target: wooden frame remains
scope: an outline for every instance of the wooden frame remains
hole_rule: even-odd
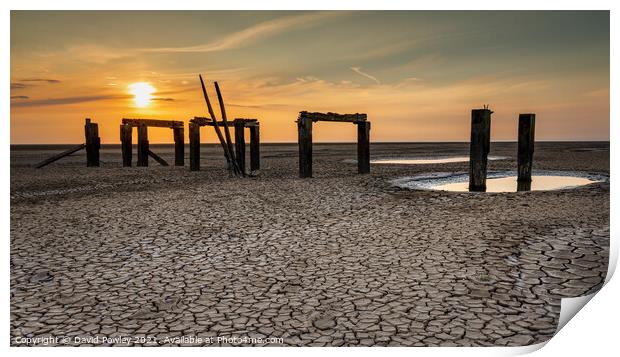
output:
[[[330,122],[350,122],[358,126],[357,147],[357,151],[358,173],[365,174],[370,172],[370,152],[369,147],[370,135],[370,123],[367,119],[367,115],[358,113],[351,114],[324,113],[301,111],[297,121],[298,129],[299,159],[299,174],[301,178],[305,178],[312,177],[312,126],[313,122],[323,121]]]
[[[232,121],[234,129],[235,144],[234,156],[237,166],[245,176],[246,147],[245,140],[245,128],[249,128],[250,134],[250,172],[254,174],[260,170],[260,124],[258,119],[237,118]],[[189,124],[190,154],[190,170],[195,171],[200,170],[200,127],[207,126],[219,127],[224,125],[223,121],[217,122],[205,117],[194,117]],[[226,156],[227,154],[227,147],[223,145]]]
[[[35,166],[35,168],[41,168],[58,160],[86,148],[87,167],[100,167],[100,145],[101,147],[100,138],[98,132],[98,123],[92,123],[90,118],[86,118],[84,130],[85,134],[85,143],[77,145],[56,155],[42,161]]]
[[[168,166],[167,162],[149,149],[148,134],[148,127],[160,127],[172,129],[175,146],[175,166],[184,166],[184,123],[181,121],[149,119],[135,119],[123,118],[120,127],[120,136],[123,164],[124,167],[132,167],[132,129],[136,127],[138,131],[137,156],[137,166],[148,166],[148,157],[150,156],[163,166]]]

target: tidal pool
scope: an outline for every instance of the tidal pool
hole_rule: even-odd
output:
[[[566,176],[532,176],[532,181],[529,188],[526,184],[519,185],[517,181],[517,176],[487,179],[486,184],[486,192],[506,192],[529,191],[537,191],[554,190],[580,186],[598,182],[587,178]],[[469,192],[469,181],[437,185],[432,188],[436,190],[462,192]]]
[[[468,162],[470,158],[467,156],[455,156],[451,157],[429,158],[402,158],[380,159],[371,160],[371,164],[403,164],[407,165],[428,164],[452,163],[463,162]],[[487,160],[500,160],[507,159],[507,157],[497,156],[489,156]]]
[[[552,171],[534,171],[530,185],[517,183],[517,179],[516,172],[512,171],[504,172],[488,172],[486,184],[487,186],[486,192],[491,192],[495,193],[504,192],[531,191],[546,191],[573,188],[598,182],[607,182],[609,177],[602,175],[585,173]],[[404,188],[460,192],[469,192],[469,176],[465,173],[435,173],[411,177],[407,177],[390,181],[395,185]]]

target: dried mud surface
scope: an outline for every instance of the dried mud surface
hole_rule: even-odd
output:
[[[38,170],[30,166],[56,150],[11,149],[11,344],[21,337],[69,336],[71,345],[102,345],[74,340],[75,336],[151,336],[150,345],[183,344],[169,339],[174,336],[280,338],[283,345],[308,346],[521,346],[545,341],[554,334],[560,311],[560,298],[590,294],[601,287],[606,275],[609,247],[609,183],[597,183],[575,189],[546,192],[479,194],[406,190],[391,186],[388,180],[423,173],[467,170],[467,163],[420,165],[373,165],[369,175],[356,175],[354,145],[315,145],[314,179],[298,179],[296,145],[262,145],[262,169],[258,178],[229,178],[216,145],[205,148],[201,172],[190,172],[188,167],[159,167],[152,160],[148,168],[121,168],[119,148],[104,147],[101,168],[85,168],[83,153]],[[538,143],[535,155],[535,169],[609,173],[609,143]],[[372,144],[371,158],[467,155],[467,144]],[[494,142],[491,155],[509,156],[509,160],[490,161],[490,170],[516,169],[515,144]],[[154,146],[153,150],[173,163],[171,148]]]

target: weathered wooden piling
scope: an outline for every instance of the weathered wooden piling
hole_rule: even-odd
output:
[[[173,127],[173,135],[175,147],[175,166],[184,166],[184,147],[185,149],[184,142],[184,127]]]
[[[517,181],[517,191],[521,192],[522,191],[531,191],[531,181]]]
[[[370,147],[369,142],[370,126],[370,122],[363,121],[365,122],[358,122],[357,125],[358,138],[357,141],[357,149],[358,173],[365,174],[370,172]]]
[[[518,145],[518,182],[531,182],[532,168],[535,139],[535,114],[519,114]]]
[[[245,175],[245,122],[238,120],[234,120],[233,123],[235,131],[234,136],[235,134],[235,157],[237,162],[237,166],[240,170],[242,175]]]
[[[149,146],[147,126],[143,124],[138,126],[138,142],[137,155],[138,157],[137,162],[137,166],[141,166],[144,167],[148,166],[148,156]]]
[[[100,139],[98,133],[98,123],[91,123],[91,121],[88,117],[85,121],[85,145],[87,161],[87,167],[96,167],[100,166],[100,157],[99,153],[100,147]]]
[[[302,178],[312,177],[312,119],[301,115],[297,121],[298,127],[299,162],[299,176]]]
[[[123,167],[132,167],[132,126],[127,124],[120,124],[120,133],[121,147],[122,155]]]
[[[490,150],[490,132],[491,118],[492,110],[486,109],[474,109],[471,113],[471,129],[470,152],[469,183],[469,190],[482,192],[486,191],[486,184],[487,164],[488,154]]]
[[[189,146],[190,154],[189,158],[190,162],[190,171],[196,171],[200,170],[200,125],[192,122],[189,122]]]
[[[250,170],[253,172],[260,170],[260,135],[259,128],[258,124],[250,127]]]
[[[357,144],[358,158],[358,173],[370,173],[369,148],[369,140],[370,122],[367,122],[367,115],[362,113],[348,114],[310,112],[301,111],[297,121],[298,129],[299,161],[299,174],[301,178],[312,177],[312,126],[313,122],[346,122],[358,125],[358,140]]]

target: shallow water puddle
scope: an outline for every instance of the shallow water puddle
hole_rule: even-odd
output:
[[[486,183],[487,187],[486,192],[506,192],[529,191],[538,191],[553,190],[576,187],[586,185],[591,183],[600,182],[583,177],[565,176],[544,176],[540,175],[538,176],[532,176],[531,188],[526,185],[518,185],[516,176],[487,179]],[[431,186],[431,189],[447,191],[462,192],[469,192],[469,181],[464,181]]]
[[[454,157],[432,158],[407,158],[381,159],[371,160],[371,164],[403,164],[407,165],[426,164],[454,163],[461,162],[469,162],[469,156],[456,156]],[[488,159],[491,160],[501,160],[506,159],[506,157],[496,156],[489,156]]]
[[[532,183],[528,184],[517,183],[516,171],[489,171],[487,177],[487,192],[546,191],[573,188],[599,182],[609,183],[609,176],[605,174],[567,171],[535,170],[532,176]],[[404,188],[410,189],[433,190],[459,192],[469,192],[469,174],[461,172],[457,173],[451,172],[434,172],[413,176],[397,178],[390,181],[393,185]]]

